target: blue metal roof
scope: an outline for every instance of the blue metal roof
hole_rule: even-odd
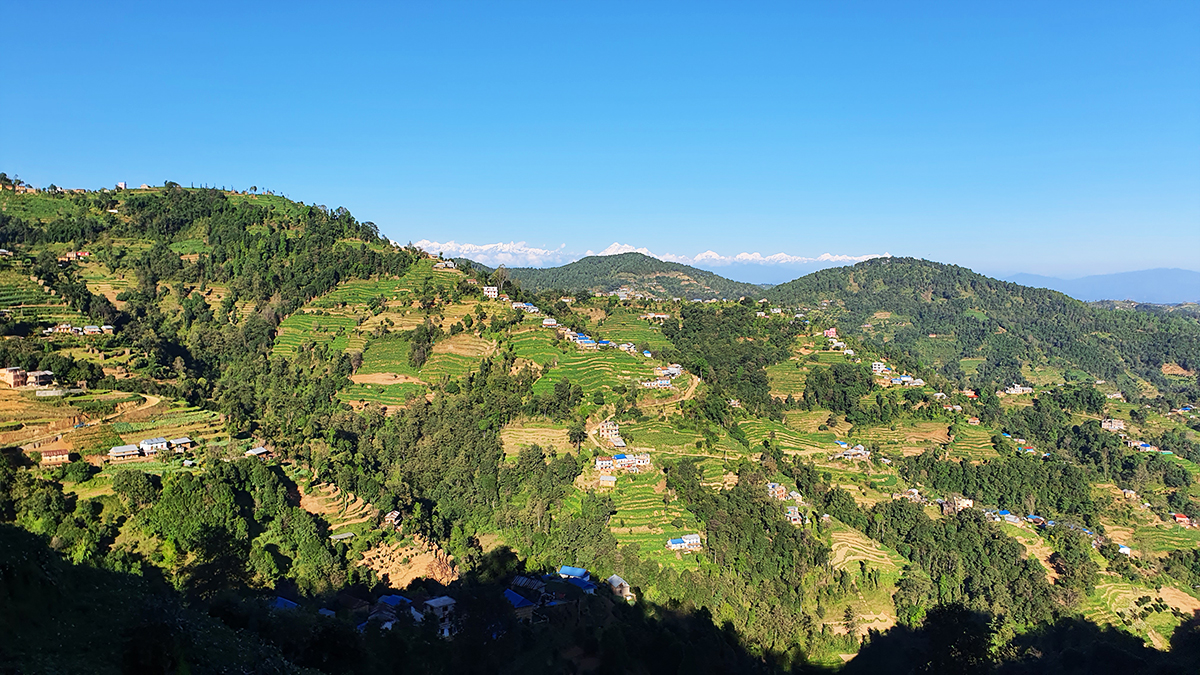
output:
[[[272,606],[277,609],[292,609],[298,607],[297,603],[282,597],[277,596]]]
[[[564,565],[560,567],[558,572],[560,576],[571,577],[585,578],[589,576],[587,570],[583,568]]]
[[[589,593],[595,590],[596,585],[582,578],[571,577],[566,579],[567,582],[572,584]]]
[[[384,595],[379,598],[379,602],[391,606],[397,606],[403,603],[408,605],[412,605],[412,601],[402,596],[393,594],[391,595]]]
[[[519,609],[525,607],[531,607],[535,604],[511,589],[505,589],[504,594],[505,598],[510,602],[514,609]]]

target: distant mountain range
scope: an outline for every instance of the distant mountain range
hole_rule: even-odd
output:
[[[1005,279],[1026,286],[1053,289],[1083,301],[1118,300],[1131,300],[1142,303],[1171,304],[1200,301],[1200,272],[1171,268],[1146,270],[1084,277],[1076,279],[1064,279],[1023,273],[1010,276]]]

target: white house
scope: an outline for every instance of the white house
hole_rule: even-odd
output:
[[[547,317],[542,320],[542,327],[557,327],[558,324],[555,318]]]
[[[498,298],[499,292],[499,288],[496,286],[484,286],[483,291],[486,297],[493,300]]]
[[[148,455],[153,455],[160,451],[166,451],[168,447],[168,440],[162,437],[155,437],[157,438],[145,439],[138,444],[144,454]]]

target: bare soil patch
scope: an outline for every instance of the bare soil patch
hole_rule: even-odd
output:
[[[363,557],[357,564],[374,570],[379,577],[394,588],[400,589],[406,587],[417,578],[430,578],[446,586],[460,577],[453,563],[453,559],[435,544],[427,541],[419,535],[414,535],[412,544],[404,547],[399,544],[381,544],[364,552]]]
[[[1171,375],[1188,377],[1194,375],[1194,372],[1187,370],[1175,363],[1166,363],[1161,368],[1161,372],[1165,375]]]
[[[352,382],[360,384],[367,384],[388,385],[402,383],[411,383],[425,385],[423,381],[413,376],[384,372],[386,373],[356,374],[350,378]]]

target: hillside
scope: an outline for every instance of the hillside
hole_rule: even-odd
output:
[[[757,297],[762,295],[764,288],[757,285],[734,281],[704,270],[682,264],[663,261],[640,253],[633,252],[610,256],[590,256],[560,267],[548,268],[507,268],[508,277],[519,282],[523,288],[536,292],[555,289],[573,292],[612,292],[623,286],[662,298],[705,299],[720,298],[737,299],[744,296]]]
[[[962,360],[983,359],[975,376],[976,383],[1004,384],[1022,379],[1033,365],[1057,368],[1064,377],[1076,369],[1075,380],[1098,379],[1118,382],[1124,391],[1139,391],[1148,384],[1166,391],[1196,385],[1188,374],[1200,370],[1200,326],[1186,319],[1141,312],[1115,311],[1089,305],[1055,291],[1031,288],[989,278],[961,267],[910,258],[873,259],[850,267],[826,269],[768,290],[767,296],[783,304],[815,306],[828,301],[842,333],[858,335],[866,342],[905,350],[954,379],[965,375]]]

